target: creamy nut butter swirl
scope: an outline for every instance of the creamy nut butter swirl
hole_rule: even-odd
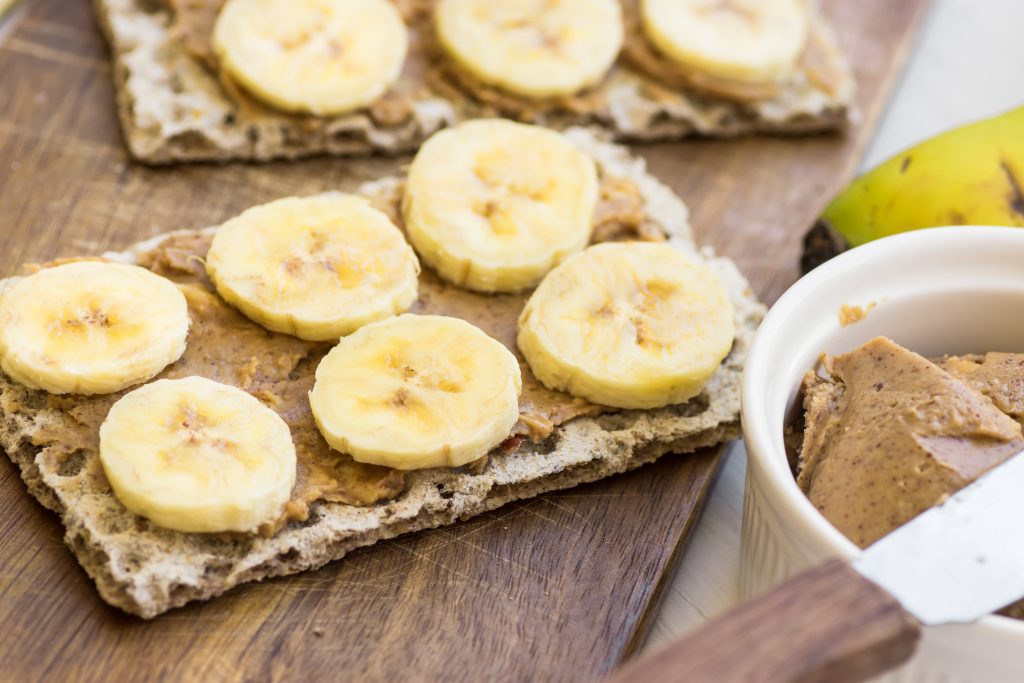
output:
[[[884,338],[876,338],[848,354],[823,357],[824,377],[811,370],[804,379],[804,429],[798,464],[798,484],[827,519],[856,544],[865,547],[976,479],[981,474],[1024,449],[1020,422],[1024,405],[1024,354],[1003,354],[944,358],[933,362]]]

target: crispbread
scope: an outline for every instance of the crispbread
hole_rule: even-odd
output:
[[[738,436],[740,374],[754,333],[764,311],[731,261],[697,250],[691,239],[684,205],[665,187],[644,172],[643,162],[579,129],[567,134],[597,160],[602,172],[630,179],[643,194],[647,215],[681,249],[705,259],[725,282],[735,306],[737,334],[733,350],[700,396],[687,404],[650,411],[627,411],[571,420],[540,444],[525,442],[509,452],[495,451],[483,472],[436,469],[410,473],[405,491],[396,499],[373,507],[356,507],[333,503],[319,503],[306,522],[290,524],[272,537],[188,534],[161,529],[127,512],[112,494],[98,469],[80,457],[61,461],[33,443],[33,436],[46,429],[61,429],[65,415],[48,407],[46,393],[26,389],[0,375],[0,443],[19,467],[30,491],[47,507],[59,513],[66,528],[65,540],[96,584],[105,601],[147,619],[188,601],[210,598],[238,584],[315,568],[352,550],[402,533],[448,524],[516,500],[594,480],[643,465],[668,452],[685,453]],[[133,262],[166,238],[165,234],[107,258]],[[401,180],[392,178],[364,185],[361,191],[372,196],[388,195]]]
[[[411,117],[396,125],[382,125],[365,111],[329,118],[295,116],[260,108],[240,120],[234,103],[214,76],[172,38],[169,11],[147,0],[94,0],[97,16],[110,44],[118,110],[128,147],[135,158],[152,164],[176,161],[293,158],[317,154],[355,155],[376,153],[393,154],[412,151],[437,129],[467,118],[494,115],[493,109],[450,87],[441,92],[416,68],[402,77],[408,91],[414,92]],[[834,35],[822,18],[815,14],[812,18],[825,46],[841,60],[843,79],[835,93],[828,94],[802,78],[771,99],[747,105],[666,86],[619,61],[601,87],[608,103],[600,117],[559,108],[528,117],[529,122],[559,128],[596,123],[612,131],[617,139],[646,141],[669,140],[693,135],[727,137],[760,132],[795,134],[835,130],[844,126],[850,115],[853,80]],[[422,55],[424,40],[413,40],[410,60]]]

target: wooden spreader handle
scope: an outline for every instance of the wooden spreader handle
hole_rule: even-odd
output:
[[[842,560],[831,560],[790,579],[769,592],[734,609],[691,634],[673,642],[653,654],[627,663],[612,674],[605,683],[843,683],[866,680],[908,660],[920,636],[920,624],[887,592],[864,578]]]

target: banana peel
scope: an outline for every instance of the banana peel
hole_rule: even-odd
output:
[[[831,202],[805,237],[801,265],[804,273],[843,251],[889,235],[922,228],[950,225],[998,225],[1024,227],[1024,105],[1001,115],[961,127],[930,139],[895,156],[858,178]]]

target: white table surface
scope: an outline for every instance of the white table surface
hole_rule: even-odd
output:
[[[1024,0],[934,0],[901,83],[897,87],[874,140],[868,150],[862,167],[869,168],[907,147],[947,129],[1024,104]],[[738,602],[738,568],[743,485],[747,457],[741,442],[732,447],[688,549],[669,585],[646,647],[654,647],[701,624]]]

